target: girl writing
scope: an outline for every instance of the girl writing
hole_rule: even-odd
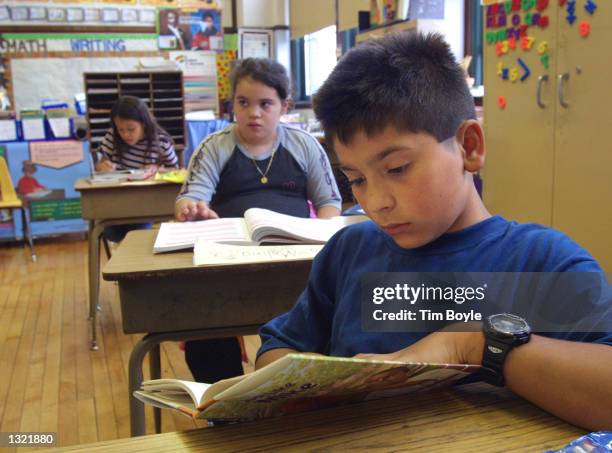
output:
[[[159,166],[170,167],[177,167],[178,160],[174,147],[173,141],[169,134],[160,127],[146,105],[141,99],[131,96],[123,96],[117,100],[111,111],[111,118],[112,126],[103,138],[101,145],[102,158],[95,166],[96,171],[104,172],[127,169],[137,169],[144,168],[152,175],[156,172]],[[129,224],[105,227],[104,236],[108,241],[120,242],[130,230],[150,228],[150,224]]]
[[[103,138],[101,145],[102,158],[96,165],[96,171],[112,171],[120,169],[131,169],[150,168],[155,169],[159,166],[176,167],[178,162],[172,139],[169,134],[160,127],[146,105],[141,99],[131,96],[123,96],[116,102],[111,111],[111,118],[112,126]]]

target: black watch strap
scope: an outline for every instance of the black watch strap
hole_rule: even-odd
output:
[[[504,386],[505,380],[503,372],[504,364],[507,355],[512,349],[514,345],[494,340],[495,339],[485,338],[485,347],[483,353],[482,366],[483,366],[481,374],[484,381],[493,385],[500,386]]]

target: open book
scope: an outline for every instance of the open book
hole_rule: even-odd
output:
[[[341,404],[387,397],[446,386],[481,368],[474,365],[461,365],[393,362],[295,353],[286,356],[253,373],[221,381],[211,385],[201,383],[171,379],[161,379],[143,382],[141,390],[134,392],[134,396],[143,402],[162,408],[171,408],[192,417],[212,421],[244,421],[277,416],[323,408]]]
[[[162,223],[155,242],[153,252],[157,253],[192,248],[197,239],[237,245],[257,245],[263,242],[267,243],[324,244],[332,235],[345,226],[369,219],[364,216],[340,216],[329,219],[300,218],[275,212],[270,210],[258,208],[252,208],[245,211],[244,218],[227,218],[188,222],[170,222]]]
[[[104,172],[94,172],[89,179],[90,184],[95,185],[112,185],[128,181],[136,181],[143,180],[153,175],[145,169],[129,169],[127,170],[120,170]]]

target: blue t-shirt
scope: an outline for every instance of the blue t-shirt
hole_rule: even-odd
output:
[[[390,353],[408,347],[426,334],[405,332],[364,332],[361,325],[361,275],[372,272],[604,272],[590,254],[561,232],[535,224],[520,224],[495,216],[458,232],[449,233],[424,246],[414,249],[403,249],[372,222],[366,222],[343,229],[332,238],[314,260],[308,284],[291,311],[268,322],[260,331],[262,343],[258,355],[275,348],[289,348],[306,352],[317,352],[335,356],[349,357],[359,353]],[[606,333],[572,333],[551,335],[563,339],[612,344],[612,318],[604,320]],[[542,303],[556,303],[543,297]]]

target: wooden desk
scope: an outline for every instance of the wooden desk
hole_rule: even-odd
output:
[[[75,182],[75,189],[81,193],[82,218],[89,220],[89,229],[88,233],[89,251],[88,267],[89,279],[89,314],[91,322],[91,350],[97,350],[96,321],[99,293],[99,267],[100,239],[105,227],[111,225],[163,221],[174,216],[174,203],[180,189],[180,185],[175,183],[156,181],[144,181],[124,183],[112,185],[91,185],[87,178],[81,178]]]
[[[364,451],[475,452],[534,452],[559,448],[586,432],[548,414],[504,389],[477,383],[439,392],[390,398],[249,423],[115,440],[80,446],[61,448],[62,452],[102,452],[107,451],[132,453],[138,451],[173,452],[178,451],[218,452],[239,451]]]
[[[142,381],[142,365],[145,355],[150,352],[151,378],[159,378],[159,344],[164,341],[173,341],[255,334],[263,323],[291,309],[306,284],[312,261],[305,261],[210,267],[195,267],[192,263],[192,251],[153,255],[153,245],[157,231],[142,230],[130,232],[122,242],[103,271],[103,279],[118,282],[124,333],[147,333],[134,347],[129,362],[129,384],[131,429],[132,435],[144,435],[145,431],[143,404],[131,396],[133,391],[139,389]],[[159,433],[159,419],[156,414],[156,428]]]

